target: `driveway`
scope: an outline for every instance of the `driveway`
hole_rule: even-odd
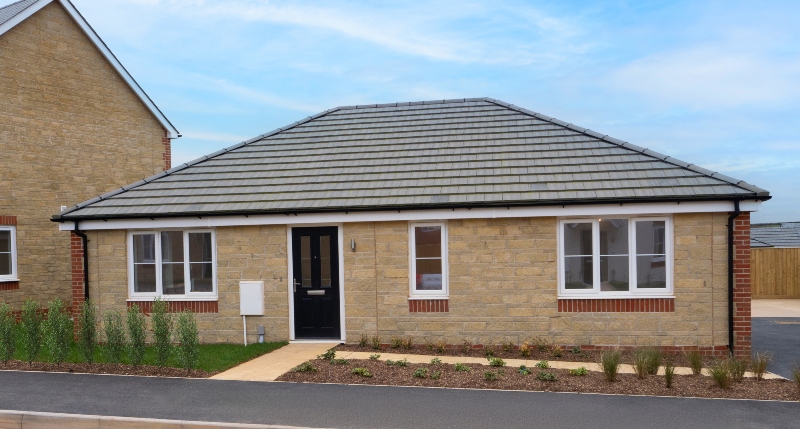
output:
[[[74,374],[8,372],[0,372],[0,409],[204,421],[250,423],[310,427],[357,428],[532,428],[681,428],[685,427],[724,428],[756,427],[761,428],[795,428],[800,417],[800,407],[796,403],[618,396],[530,392],[485,391],[396,387],[328,385],[111,376]]]
[[[780,317],[776,318],[754,317],[752,321],[752,342],[754,351],[770,351],[773,356],[773,361],[768,370],[772,372],[791,379],[791,369],[800,363],[800,317]]]

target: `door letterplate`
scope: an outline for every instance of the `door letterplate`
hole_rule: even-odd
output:
[[[325,291],[323,290],[310,290],[306,293],[309,295],[325,295]]]

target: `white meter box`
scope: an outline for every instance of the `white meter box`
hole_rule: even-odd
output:
[[[242,281],[239,283],[240,287],[240,315],[245,316],[259,316],[264,315],[264,296],[263,291],[264,285],[264,281]]]

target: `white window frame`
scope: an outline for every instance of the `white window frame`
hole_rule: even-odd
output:
[[[0,275],[0,281],[4,282],[11,281],[19,281],[17,269],[17,258],[16,235],[16,226],[7,226],[3,225],[5,226],[0,226],[0,231],[10,231],[11,268],[11,273],[7,275]]]
[[[673,270],[674,260],[673,225],[671,216],[630,216],[610,215],[612,216],[592,217],[564,218],[558,220],[557,242],[558,250],[558,271],[559,285],[558,294],[559,298],[572,298],[593,299],[628,297],[645,298],[674,297]],[[628,240],[629,276],[629,291],[600,291],[600,222],[601,218],[614,219],[628,219]],[[636,245],[636,229],[634,224],[638,221],[665,221],[664,243],[666,259],[665,263],[666,275],[666,288],[662,289],[644,288],[638,288],[637,282]],[[564,228],[567,223],[592,223],[592,247],[593,289],[565,289],[566,281],[564,272],[565,258]]]
[[[409,234],[409,299],[425,299],[448,298],[449,294],[448,251],[448,235],[446,222],[439,221],[437,222],[415,222],[409,223],[408,236]],[[416,290],[415,284],[416,274],[416,260],[415,227],[425,227],[427,226],[436,226],[441,227],[442,275],[442,291],[430,290]]]
[[[128,231],[128,268],[129,300],[150,300],[160,297],[170,300],[191,301],[209,301],[218,299],[217,278],[217,256],[215,231],[211,229],[186,229],[178,228],[174,229],[144,230]],[[181,295],[175,294],[163,295],[162,269],[161,233],[168,231],[181,231],[183,235],[184,269],[185,289],[186,293]],[[190,267],[188,237],[189,233],[210,233],[212,250],[212,292],[191,292],[190,277]],[[137,235],[155,235],[156,292],[134,292],[134,263],[133,238]]]

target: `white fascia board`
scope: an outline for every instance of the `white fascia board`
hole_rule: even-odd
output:
[[[187,228],[208,228],[229,226],[335,224],[354,222],[395,221],[426,221],[487,218],[551,217],[607,216],[612,215],[662,215],[680,213],[730,212],[734,210],[734,204],[730,201],[708,202],[614,204],[550,206],[528,207],[416,210],[314,213],[291,215],[278,214],[268,215],[256,215],[218,216],[162,218],[91,220],[80,221],[79,226],[82,231],[95,230]],[[744,212],[758,211],[761,202],[751,201],[741,201],[740,210]],[[70,231],[74,229],[74,222],[65,221],[59,224],[60,231]]]
[[[167,132],[167,138],[176,138],[180,135],[177,130],[164,115],[110,50],[108,47],[75,7],[69,0],[57,0],[71,16],[71,17],[114,68],[117,72],[145,105],[151,113],[157,119]],[[15,16],[10,20],[0,26],[0,36],[6,32],[54,1],[55,0],[39,0]]]

